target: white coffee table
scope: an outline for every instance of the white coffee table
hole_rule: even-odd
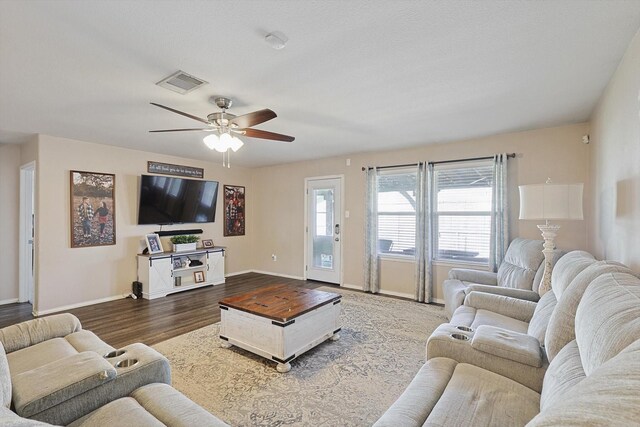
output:
[[[291,369],[291,361],[303,353],[328,339],[338,340],[340,331],[339,320],[341,295],[339,294],[286,285],[270,285],[242,295],[226,298],[220,301],[221,315],[220,338],[222,347],[236,346],[278,363],[276,369],[283,374]]]

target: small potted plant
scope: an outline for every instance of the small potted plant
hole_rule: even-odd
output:
[[[194,235],[179,235],[177,236],[173,236],[170,240],[173,245],[174,252],[182,252],[187,251],[196,250],[196,244],[200,238]]]

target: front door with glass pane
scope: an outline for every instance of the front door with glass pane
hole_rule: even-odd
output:
[[[341,208],[341,178],[307,180],[307,186],[307,243],[307,279],[341,284],[341,246],[342,238],[340,218]]]

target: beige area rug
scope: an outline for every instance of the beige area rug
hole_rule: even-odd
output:
[[[343,297],[341,320],[341,339],[334,342],[328,340],[291,362],[292,370],[282,375],[275,370],[275,364],[236,347],[225,349],[219,347],[218,335],[219,325],[215,324],[152,346],[171,360],[173,386],[215,415],[234,426],[371,426],[404,390],[424,362],[426,338],[440,324],[446,321],[443,308],[429,305],[333,288],[320,288],[327,291],[341,293]]]

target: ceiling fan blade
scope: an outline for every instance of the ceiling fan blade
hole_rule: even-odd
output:
[[[240,131],[246,136],[256,138],[272,140],[280,141],[285,142],[292,142],[296,139],[291,136],[285,135],[257,129],[245,128],[247,129],[237,129]]]
[[[201,122],[206,124],[210,123],[205,119],[200,118],[196,116],[178,110],[152,102],[150,104],[164,109],[184,116]]]
[[[236,125],[240,128],[248,128],[260,124],[277,117],[276,113],[269,109],[264,109],[239,116],[238,116],[230,120],[230,123]]]
[[[192,131],[212,131],[216,129],[210,128],[185,128],[183,129],[175,129],[157,130],[153,130],[149,131],[150,133],[171,132]]]

